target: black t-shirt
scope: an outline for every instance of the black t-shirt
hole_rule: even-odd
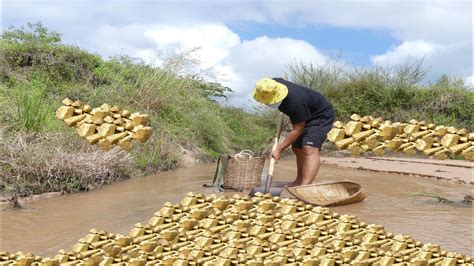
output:
[[[281,78],[273,78],[273,80],[285,85],[288,89],[288,95],[282,102],[278,108],[281,112],[289,116],[292,124],[306,122],[305,127],[317,125],[323,121],[334,119],[334,111],[331,104],[329,102],[323,95],[311,89],[285,80]]]

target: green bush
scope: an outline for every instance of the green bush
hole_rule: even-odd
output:
[[[52,80],[57,82],[78,81],[90,81],[92,77],[94,69],[99,66],[101,59],[99,56],[90,54],[76,47],[62,45],[60,35],[55,32],[51,32],[39,23],[34,24],[28,24],[27,28],[23,27],[19,29],[11,28],[1,34],[0,44],[1,54],[5,63],[7,63],[9,68],[15,71],[21,71],[21,69],[33,69],[38,70],[46,74]]]
[[[407,121],[413,118],[450,126],[465,127],[472,131],[474,127],[474,107],[474,91],[459,78],[440,77],[438,81],[432,84],[421,83],[426,73],[421,69],[421,62],[407,62],[406,64],[393,69],[386,69],[380,68],[348,70],[341,66],[327,64],[323,66],[317,67],[310,64],[292,64],[288,70],[292,80],[298,83],[314,89],[324,94],[333,105],[339,120],[347,120],[352,113],[363,115],[381,116],[396,121]]]

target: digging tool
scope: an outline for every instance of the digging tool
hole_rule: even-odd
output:
[[[256,192],[260,192],[265,194],[270,193],[275,196],[279,196],[283,188],[284,187],[271,187],[275,162],[275,159],[271,156],[270,160],[267,177],[266,178],[265,183],[263,187],[262,186],[254,188],[249,194],[250,196],[254,196]],[[283,124],[283,117],[281,111],[279,114],[277,129],[276,134],[274,138],[274,143],[272,148],[272,152],[276,150],[278,146]]]

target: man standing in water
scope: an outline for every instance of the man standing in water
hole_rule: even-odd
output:
[[[297,168],[297,178],[287,186],[295,186],[311,184],[314,180],[318,172],[320,165],[320,152],[322,144],[326,140],[327,134],[330,130],[334,121],[335,115],[334,109],[327,99],[319,93],[311,89],[288,81],[281,78],[263,78],[257,82],[256,86],[253,92],[253,96],[255,100],[272,108],[276,108],[289,117],[292,124],[292,130],[284,140],[271,155],[275,160],[279,160],[282,152],[289,146],[292,145],[292,149],[296,156]]]

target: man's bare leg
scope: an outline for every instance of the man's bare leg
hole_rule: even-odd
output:
[[[302,181],[301,179],[300,185],[306,185],[311,184],[314,180],[319,170],[320,164],[320,153],[319,149],[311,146],[303,146],[303,150]]]
[[[288,186],[297,186],[301,185],[303,173],[304,153],[303,149],[296,148],[292,147],[292,149],[296,156],[297,168],[297,176],[295,180],[287,185]]]

